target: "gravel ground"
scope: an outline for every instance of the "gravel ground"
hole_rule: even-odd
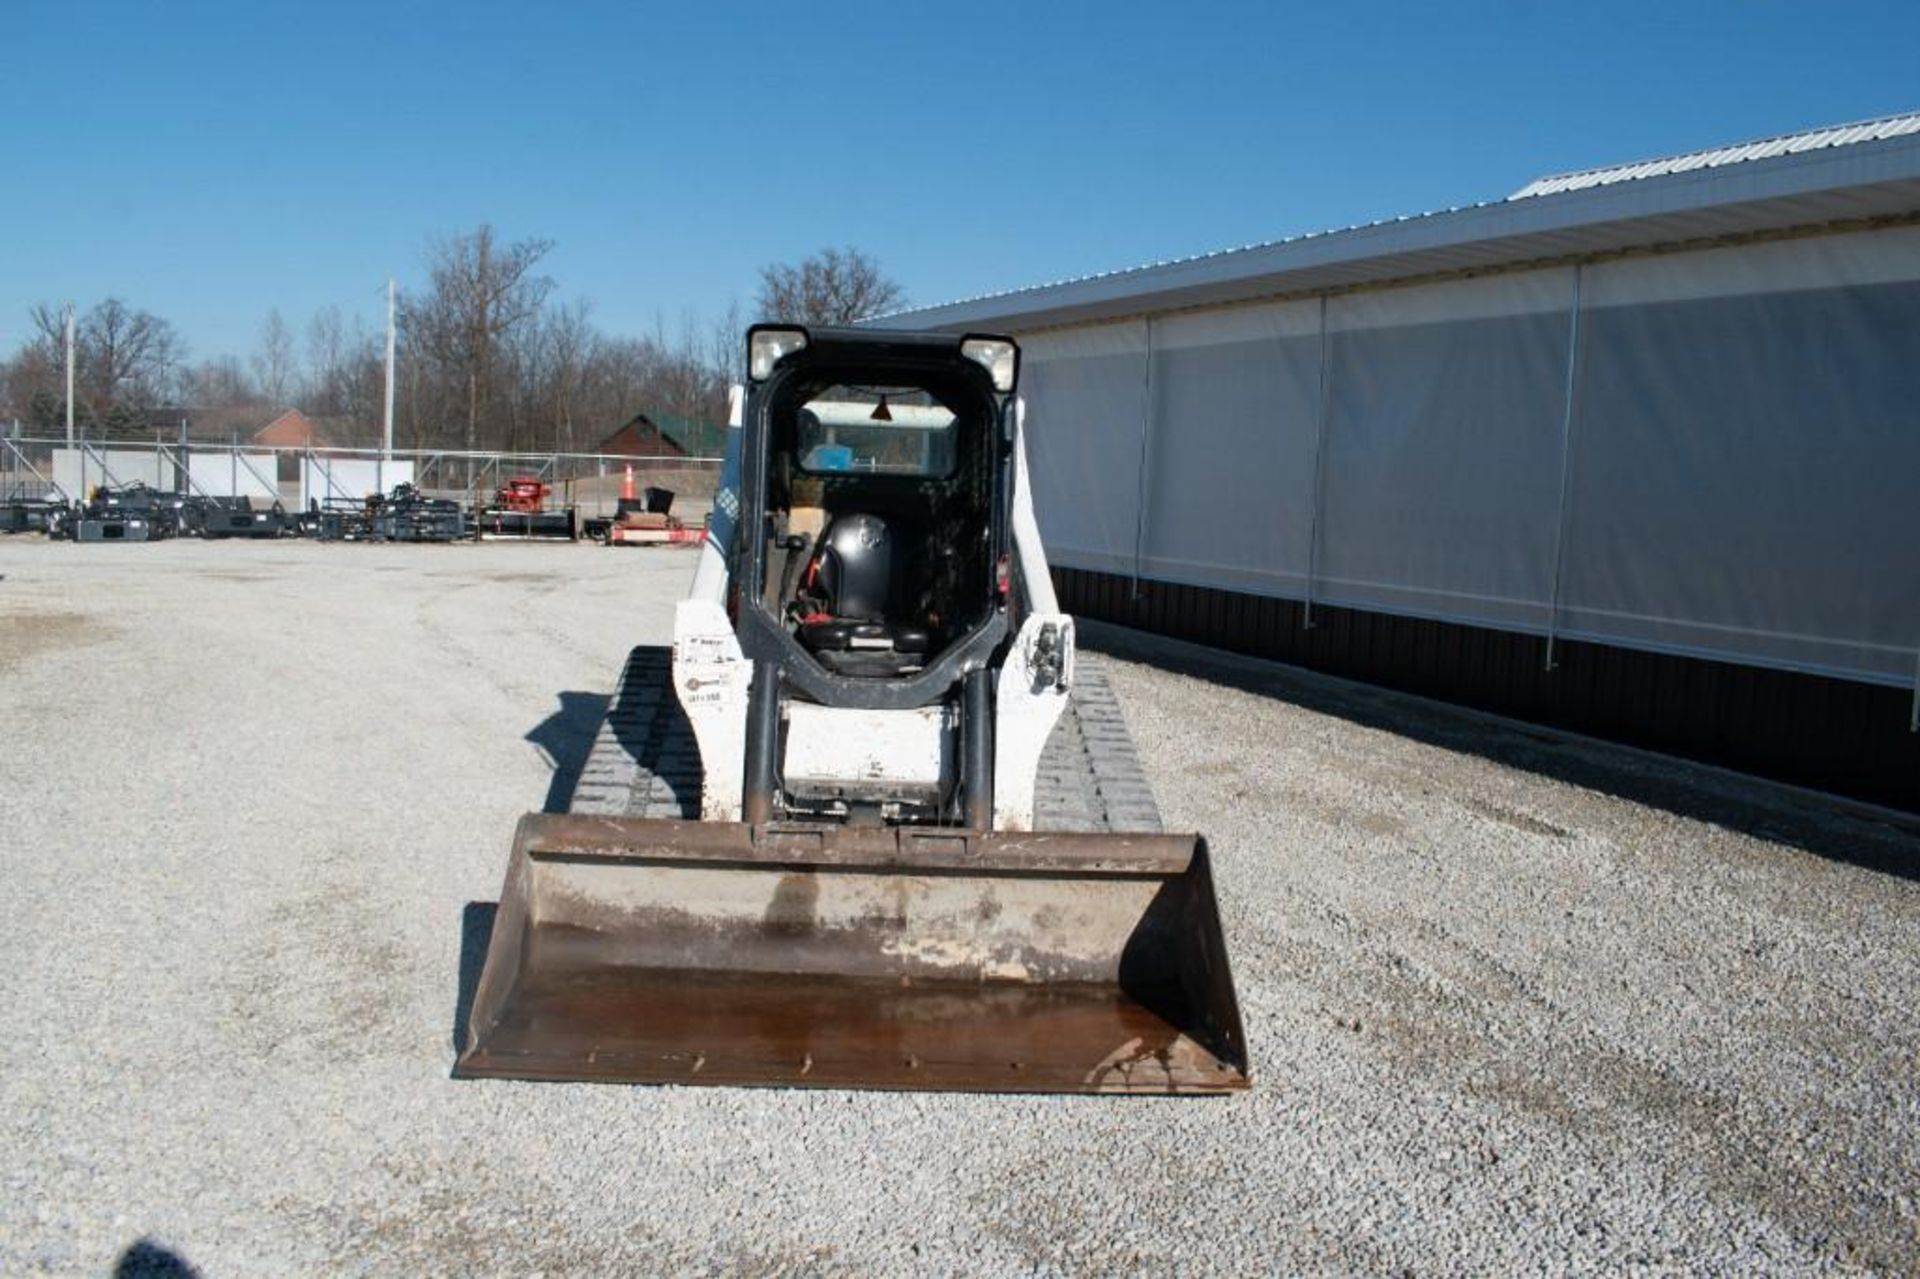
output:
[[[690,556],[569,546],[377,547],[297,543],[82,546],[0,539],[0,1271],[95,1272],[181,1262],[207,1274],[333,1271],[1096,1272],[1762,1270],[1912,1270],[1919,1252],[1920,836],[1787,791],[1169,644],[1112,664],[1169,827],[1209,834],[1257,1078],[1250,1094],[1221,1100],[1008,1098],[450,1082],[448,1075],[465,922],[497,894],[514,816],[542,804],[586,742],[628,645],[666,640]]]

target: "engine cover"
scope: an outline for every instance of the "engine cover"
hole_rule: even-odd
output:
[[[925,803],[939,800],[949,789],[956,769],[956,715],[950,706],[938,705],[906,710],[869,710],[827,707],[795,701],[785,707],[785,748],[781,772],[785,790],[798,797],[872,802],[900,799]]]

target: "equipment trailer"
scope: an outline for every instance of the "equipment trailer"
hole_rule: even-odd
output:
[[[266,508],[258,508],[246,497],[202,497],[188,498],[182,509],[184,530],[205,539],[245,538],[250,539],[277,538],[286,534],[294,524],[278,501]]]
[[[65,505],[51,498],[16,498],[0,504],[0,533],[37,532],[46,533],[58,525],[61,514],[65,511]]]
[[[603,525],[602,539],[607,546],[630,545],[696,545],[703,541],[705,534],[703,528],[690,528],[671,513],[675,493],[662,488],[648,487],[639,499],[624,494],[619,500],[614,517]]]
[[[72,523],[73,539],[82,542],[146,542],[174,537],[180,530],[182,498],[137,481],[119,488],[98,487]]]
[[[481,540],[578,540],[579,532],[577,509],[571,505],[552,507],[546,502],[552,488],[533,476],[516,476],[498,489],[491,504],[476,507],[472,518]]]

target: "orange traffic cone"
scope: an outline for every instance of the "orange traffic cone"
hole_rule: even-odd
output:
[[[625,465],[621,496],[623,501],[632,501],[635,496],[633,468],[630,463]]]

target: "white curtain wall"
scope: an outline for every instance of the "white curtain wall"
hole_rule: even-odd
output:
[[[1920,228],[1898,228],[1560,268],[1039,333],[1025,338],[1024,374],[1038,512],[1051,555],[1062,565],[1902,684],[1915,681],[1920,641]]]

